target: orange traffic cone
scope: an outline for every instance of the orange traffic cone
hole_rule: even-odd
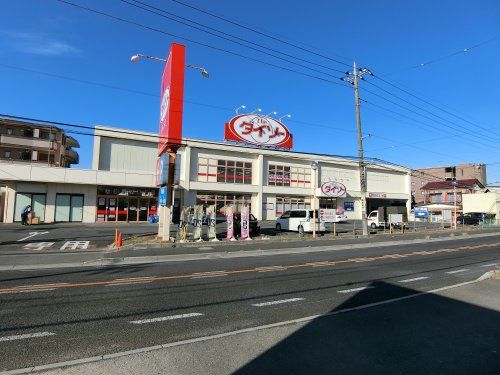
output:
[[[122,246],[122,234],[123,233],[119,232],[117,237],[116,246],[118,248]]]

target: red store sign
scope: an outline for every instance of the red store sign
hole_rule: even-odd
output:
[[[265,116],[248,114],[243,114],[235,117],[225,124],[225,140],[243,142],[260,146],[278,147],[291,149],[293,145],[293,140],[292,135],[286,126],[277,120],[273,118]]]

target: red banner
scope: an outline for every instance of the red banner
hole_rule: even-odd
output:
[[[182,123],[184,82],[185,60],[185,46],[176,43],[172,43],[170,53],[164,68],[161,84],[161,91],[160,112],[158,154],[160,155],[166,151],[167,146],[172,146],[176,148],[181,144],[182,138]]]

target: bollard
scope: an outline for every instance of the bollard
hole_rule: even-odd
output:
[[[117,248],[120,248],[122,245],[122,233],[120,233],[122,232],[118,233],[116,245]]]
[[[118,235],[118,231],[116,227],[115,229],[115,237],[114,242],[116,248],[117,245]]]

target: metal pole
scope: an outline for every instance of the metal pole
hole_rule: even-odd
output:
[[[355,61],[353,67],[353,79],[355,102],[355,107],[357,127],[357,144],[358,148],[359,168],[360,180],[361,202],[362,228],[362,232],[363,236],[368,236],[368,228],[366,210],[366,173],[364,161],[363,145],[362,128],[360,110],[359,88],[358,83],[358,70]]]
[[[313,201],[311,207],[312,205],[313,211],[313,238],[316,238],[316,194],[317,178],[316,169],[313,169],[314,178],[313,183]]]
[[[456,186],[457,185],[453,184],[453,188],[454,202],[454,216],[453,229],[457,230],[457,210],[456,193]]]

